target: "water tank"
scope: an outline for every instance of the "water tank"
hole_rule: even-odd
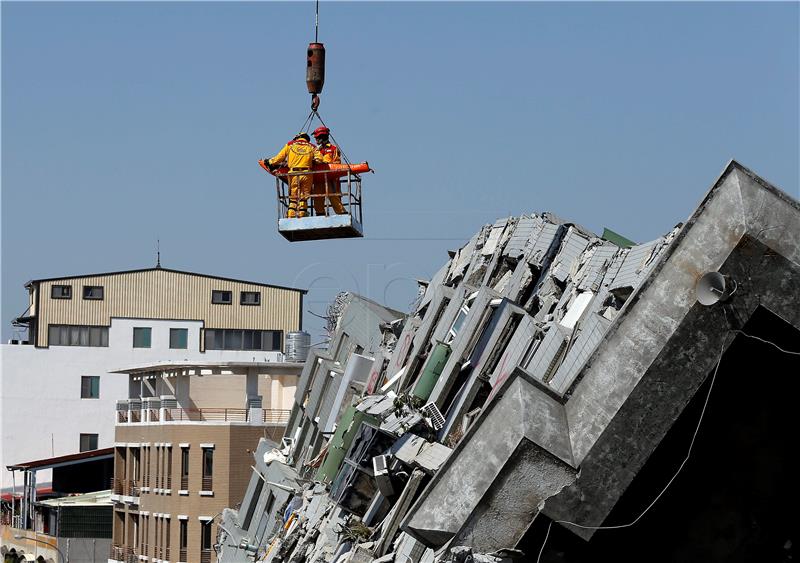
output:
[[[307,358],[311,343],[311,339],[310,334],[304,331],[292,331],[287,334],[286,341],[286,357],[287,361],[300,363],[304,362]]]

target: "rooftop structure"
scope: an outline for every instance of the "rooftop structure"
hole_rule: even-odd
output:
[[[68,560],[74,563],[89,563],[105,557],[111,543],[112,508],[109,487],[113,470],[113,450],[108,448],[19,463],[7,468],[17,477],[15,491],[4,494],[0,518],[2,525],[2,536],[0,540],[0,553],[31,560],[41,558],[48,561]],[[52,487],[45,488],[37,487],[37,472],[52,471]],[[38,499],[39,494],[47,500]]]

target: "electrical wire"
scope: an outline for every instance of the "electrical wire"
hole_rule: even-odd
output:
[[[549,523],[546,534],[538,555],[536,562],[540,563],[552,526],[555,523],[570,525],[579,528],[589,530],[603,530],[620,529],[630,527],[636,524],[656,503],[664,494],[681,472],[691,456],[693,447],[702,423],[721,362],[725,348],[725,341],[723,341],[718,359],[714,370],[709,388],[695,429],[686,456],[676,471],[664,487],[647,507],[632,521],[626,524],[607,526],[587,526],[564,520],[556,520]]]
[[[659,500],[681,472],[689,459],[705,414],[706,410],[721,362],[725,347],[724,340],[712,377],[702,410],[685,458],[676,471],[661,491],[633,522],[625,524],[608,526],[587,526],[564,520],[551,521],[548,525],[547,531],[535,563],[540,563],[553,523],[570,525],[578,528],[590,530],[606,530],[627,528],[636,524],[655,504]],[[750,335],[739,329],[729,329],[728,333],[740,334],[746,337],[771,345],[781,352],[792,355],[800,355],[798,351],[785,350],[775,343],[754,335]]]
[[[748,334],[741,330],[737,329],[731,329],[730,332],[736,333],[749,338],[768,344],[774,347],[781,352],[786,354],[795,355],[800,355],[800,351],[794,351],[786,350],[782,348],[778,345],[773,342],[764,339],[760,337]]]

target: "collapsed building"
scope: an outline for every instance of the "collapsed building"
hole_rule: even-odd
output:
[[[586,562],[604,551],[626,561],[615,543],[621,537],[654,560],[742,560],[764,548],[791,557],[789,505],[796,496],[762,484],[755,493],[729,476],[746,473],[769,483],[789,468],[783,441],[791,439],[798,426],[785,412],[753,397],[743,382],[769,362],[775,374],[798,373],[800,255],[800,203],[737,163],[731,162],[687,222],[653,241],[638,245],[608,230],[601,236],[549,213],[506,218],[480,229],[429,281],[420,282],[420,295],[407,317],[354,295],[344,301],[333,323],[329,350],[311,352],[299,382],[291,420],[282,444],[260,443],[250,484],[240,507],[224,511],[218,544],[220,561],[397,562],[542,560]],[[710,443],[738,449],[766,430],[747,425],[770,416],[761,448],[735,463],[745,469],[714,479],[732,488],[707,501],[676,484],[660,505],[655,505],[682,470],[696,476],[718,459],[694,443],[706,414]],[[734,512],[755,523],[749,527],[733,522],[712,547],[696,538],[664,540],[664,529],[684,530],[699,512],[711,521],[728,522]],[[697,287],[708,280],[713,273],[710,298],[698,304]],[[735,403],[752,417],[734,417],[724,409]],[[607,541],[597,531],[609,528],[620,534]],[[790,391],[799,385],[790,378],[780,384]],[[705,413],[713,389],[718,401]],[[747,507],[736,505],[733,498],[750,499]],[[648,522],[634,526],[654,506]]]

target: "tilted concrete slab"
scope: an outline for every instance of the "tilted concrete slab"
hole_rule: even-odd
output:
[[[545,463],[550,465],[549,471],[574,476],[566,416],[562,404],[548,394],[540,391],[539,384],[521,369],[505,382],[498,395],[498,399],[491,403],[438,472],[427,489],[411,510],[403,525],[405,531],[429,546],[441,546],[455,536],[469,518],[477,503],[489,490],[500,475],[511,470],[507,464],[521,444],[528,442],[537,444],[542,451],[547,452]],[[567,482],[561,476],[555,489],[545,487],[532,505],[535,506],[564,486]],[[498,533],[496,539],[502,543],[505,539]]]

